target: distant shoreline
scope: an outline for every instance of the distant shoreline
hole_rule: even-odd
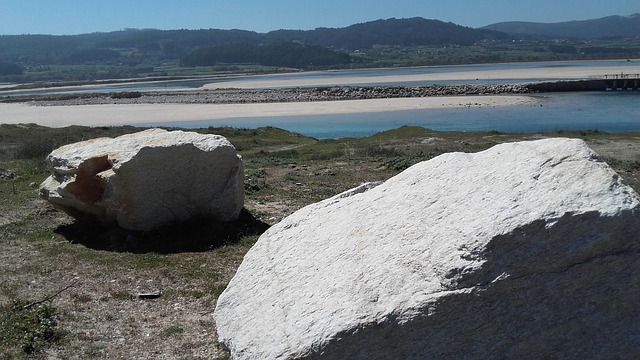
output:
[[[242,126],[240,118],[361,113],[437,108],[488,106],[512,106],[537,104],[539,99],[529,94],[540,90],[533,90],[526,84],[484,84],[413,86],[373,86],[384,78],[386,82],[403,82],[417,77],[413,76],[389,76],[363,77],[358,79],[343,77],[334,81],[334,85],[326,86],[327,76],[301,80],[291,76],[283,76],[273,79],[267,77],[256,79],[239,78],[232,81],[208,86],[203,90],[128,92],[95,94],[83,93],[13,97],[0,97],[0,124],[34,123],[54,127],[74,125],[100,126],[209,120],[214,124],[218,120],[238,119],[238,126]],[[580,81],[594,76],[620,73],[620,68],[604,66],[589,67],[561,67],[521,69],[468,71],[420,74],[421,78],[452,80],[474,78],[515,79],[527,76]],[[369,82],[361,86],[340,86],[355,80]],[[623,68],[625,72],[640,72],[640,64]],[[568,91],[559,88],[551,91]]]
[[[623,68],[616,66],[564,66],[568,63],[580,63],[580,60],[572,61],[565,60],[517,63],[496,63],[449,65],[445,66],[451,71],[421,73],[406,75],[392,75],[374,76],[358,75],[357,71],[413,69],[440,69],[444,66],[425,66],[394,68],[365,68],[346,71],[354,72],[354,76],[334,78],[331,74],[346,70],[324,71],[294,71],[271,73],[255,73],[247,72],[216,74],[201,76],[161,76],[125,79],[110,79],[86,81],[73,81],[18,84],[0,84],[0,98],[15,92],[27,90],[40,91],[50,89],[84,88],[90,89],[106,85],[120,85],[161,82],[186,81],[211,81],[199,88],[185,89],[180,91],[195,91],[211,89],[263,89],[342,86],[370,86],[374,82],[378,83],[389,82],[397,83],[423,81],[428,81],[437,84],[441,81],[453,80],[474,82],[488,79],[514,83],[518,83],[517,79],[532,79],[536,81],[554,81],[588,79],[593,76],[625,72],[640,73],[640,59],[609,59],[607,60],[585,60],[584,63],[592,63],[617,61],[632,64]],[[546,66],[507,69],[462,70],[470,66],[493,66],[503,64],[537,64]],[[313,75],[304,79],[297,78],[301,74]]]

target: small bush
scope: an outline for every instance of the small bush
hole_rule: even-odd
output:
[[[256,170],[249,169],[245,171],[245,176],[244,185],[246,194],[251,194],[259,191],[264,188],[268,187],[266,180],[266,172],[264,169]]]
[[[310,160],[318,161],[327,160],[337,160],[344,159],[348,157],[348,152],[343,149],[331,149],[333,150],[315,151],[311,153],[306,157]]]
[[[437,154],[431,152],[427,153],[420,152],[415,154],[400,156],[393,157],[385,161],[384,164],[386,167],[397,171],[401,171],[406,169],[411,166],[420,162],[428,160],[436,156]]]
[[[360,155],[366,157],[370,158],[387,157],[399,157],[404,155],[392,147],[373,146],[369,146],[360,150]]]
[[[169,327],[165,329],[161,332],[161,337],[167,339],[165,338],[176,337],[180,337],[184,334],[184,329],[179,326],[175,325]]]
[[[113,93],[109,96],[114,99],[122,99],[139,98],[142,96],[142,92],[132,91],[130,92],[125,92]]]
[[[24,143],[19,147],[16,153],[16,156],[21,159],[44,159],[51,152],[59,146],[53,142],[49,140],[39,139],[35,139]]]
[[[631,172],[640,171],[640,160],[622,160],[610,157],[606,157],[604,160],[613,168],[620,171]]]

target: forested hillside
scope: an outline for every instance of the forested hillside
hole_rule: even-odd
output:
[[[441,21],[419,18],[378,20],[349,26],[344,28],[320,28],[313,30],[281,30],[264,33],[241,30],[219,30],[215,29],[183,30],[128,29],[114,32],[85,34],[69,36],[35,35],[0,36],[0,82],[81,81],[157,76],[188,76],[224,72],[272,72],[282,68],[296,68],[302,70],[365,67],[383,67],[441,65],[496,62],[583,59],[628,58],[640,57],[640,15],[627,17],[612,17],[589,21],[552,24],[497,24],[484,29],[475,29]],[[595,41],[571,38],[577,33],[585,37],[602,35],[605,29],[618,37]],[[629,40],[624,34],[639,34]],[[510,34],[493,29],[502,29]]]
[[[304,44],[295,42],[280,42],[262,46],[242,43],[202,47],[183,57],[180,63],[184,66],[210,66],[222,63],[240,64],[249,63],[280,67],[305,68],[314,66],[327,67],[350,64],[351,60],[350,56],[346,53],[332,50],[321,46]]]
[[[236,44],[265,45],[288,42],[296,42],[344,50],[366,49],[377,45],[402,46],[439,45],[443,44],[466,45],[485,39],[504,39],[510,36],[498,32],[487,30],[477,30],[435,20],[414,18],[380,20],[337,29],[322,28],[306,31],[280,30],[264,34],[240,30],[153,30],[128,30],[106,33],[98,33],[68,36],[32,35],[0,36],[0,60],[25,65],[60,64],[77,64],[91,62],[121,62],[134,63],[143,58],[155,61],[166,59],[179,59],[202,47]],[[316,51],[315,47],[307,49],[311,51]]]
[[[510,35],[490,30],[478,30],[450,23],[446,23],[438,20],[429,20],[417,17],[408,19],[387,19],[352,25],[345,28],[321,28],[310,31],[300,31],[284,30],[276,31],[265,34],[265,38],[270,41],[290,41],[294,40],[308,43],[349,50],[364,49],[382,45],[401,46],[440,45],[448,44],[453,45],[470,45],[483,40],[502,40],[510,38]]]

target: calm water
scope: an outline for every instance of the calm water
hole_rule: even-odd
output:
[[[323,79],[328,78],[336,80],[365,76],[371,78],[380,77],[384,75],[398,76],[407,75],[453,73],[461,72],[495,70],[530,69],[590,67],[613,66],[622,68],[630,66],[638,66],[636,61],[612,60],[610,61],[569,61],[547,62],[511,63],[446,66],[419,67],[409,68],[371,69],[348,70],[278,74],[254,76],[223,76],[209,77],[205,76],[187,80],[173,80],[131,83],[99,85],[44,89],[40,90],[0,91],[0,96],[75,93],[138,91],[186,90],[199,88],[206,84],[233,80],[238,81],[250,81],[258,79],[270,79],[274,80],[285,79]],[[438,80],[437,84],[457,84],[472,83],[493,84],[522,82],[551,81],[556,79],[552,77],[541,79],[525,78],[504,80],[488,79],[480,79],[472,81],[460,80]],[[392,81],[366,82],[368,86],[387,85],[430,86],[435,82],[433,80],[396,83]],[[340,83],[346,86],[364,84],[353,84],[346,81]]]
[[[380,131],[396,128],[405,125],[415,125],[442,131],[480,131],[495,130],[503,132],[532,132],[566,130],[596,130],[612,132],[640,131],[640,91],[612,91],[607,92],[563,93],[532,95],[541,101],[536,105],[525,105],[501,107],[485,107],[429,109],[350,114],[243,118],[209,121],[178,121],[171,123],[156,124],[192,128],[214,126],[228,126],[250,128],[265,126],[273,126],[319,138],[364,137]]]

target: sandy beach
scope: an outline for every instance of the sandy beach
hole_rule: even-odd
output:
[[[236,104],[143,104],[64,106],[32,106],[24,103],[8,104],[0,104],[0,123],[8,124],[31,123],[52,127],[61,127],[73,125],[96,126],[108,126],[168,122],[209,120],[214,127],[216,120],[255,117],[275,117],[279,116],[341,114],[404,110],[431,108],[444,108],[478,106],[487,106],[530,105],[537,101],[533,97],[522,95],[496,95],[492,96],[463,96],[358,100],[315,102]],[[243,126],[240,121],[237,126]]]
[[[246,104],[113,104],[58,106],[32,106],[27,103],[0,104],[0,124],[33,123],[46,126],[59,127],[74,125],[100,126],[208,120],[214,127],[216,121],[256,117],[272,117],[298,115],[315,115],[360,113],[433,108],[448,108],[452,107],[530,105],[538,101],[534,96],[509,94],[505,95],[449,96],[328,101],[256,103]],[[404,81],[431,80],[516,79],[520,78],[541,79],[586,79],[593,76],[624,73],[640,74],[640,65],[635,61],[632,65],[621,67],[600,66],[588,67],[552,67],[504,70],[467,71],[401,76],[356,77],[342,77],[331,82],[329,77],[313,76],[301,80],[286,75],[271,79],[267,76],[251,80],[239,78],[232,81],[204,85],[207,89],[224,88],[267,88],[293,86],[305,87],[314,86],[340,85],[346,83],[365,85],[375,83],[391,81],[400,83]],[[242,126],[241,119],[237,125]]]

